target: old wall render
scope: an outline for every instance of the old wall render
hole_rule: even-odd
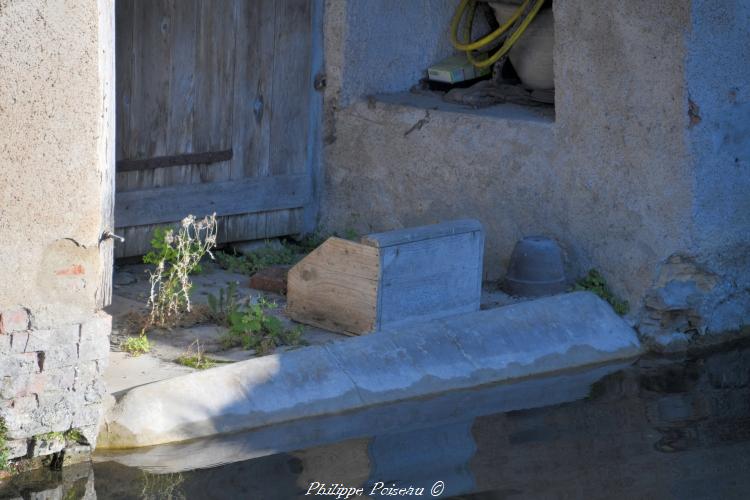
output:
[[[480,218],[487,230],[486,279],[502,277],[516,239],[540,232],[557,238],[566,249],[577,272],[593,266],[602,270],[617,292],[629,299],[636,313],[656,277],[658,266],[671,256],[691,246],[694,182],[689,150],[683,132],[688,129],[688,90],[684,79],[687,36],[690,23],[690,3],[686,0],[624,2],[568,0],[555,2],[556,38],[555,42],[556,114],[554,121],[537,120],[532,114],[493,117],[482,114],[445,112],[361,97],[348,105],[337,97],[367,87],[369,93],[398,90],[388,86],[373,90],[367,71],[369,60],[351,55],[349,33],[363,29],[351,21],[366,18],[350,13],[337,19],[347,19],[346,27],[326,24],[327,71],[343,75],[331,81],[326,93],[325,171],[326,183],[322,224],[335,229],[351,227],[365,232],[467,216]],[[452,1],[441,23],[432,23],[433,35],[423,40],[426,45],[446,38],[450,13],[457,3]],[[401,24],[389,22],[397,14],[385,12],[379,20],[366,19],[382,28],[394,30]],[[423,71],[432,61],[426,57],[407,63]],[[340,9],[359,10],[359,2],[336,1]],[[391,31],[389,38],[397,45],[401,32]],[[370,83],[351,84],[358,78]],[[406,135],[421,119],[422,125]]]
[[[45,443],[33,436],[78,428],[92,446],[95,442],[102,398],[106,392],[100,377],[108,358],[110,317],[97,310],[107,302],[110,242],[99,242],[103,230],[111,226],[111,180],[113,132],[111,99],[113,80],[113,0],[30,0],[21,2],[0,0],[0,241],[0,415],[9,431],[11,459],[59,452],[61,442]]]

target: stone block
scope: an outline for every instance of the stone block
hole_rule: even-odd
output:
[[[79,344],[78,351],[80,354],[79,362],[84,362],[98,360],[108,359],[110,346],[108,338],[102,338],[88,341],[83,341]]]
[[[79,408],[77,410],[73,416],[72,423],[72,427],[79,429],[90,428],[97,426],[103,411],[103,406],[99,403],[95,403],[93,404],[89,404]],[[90,434],[83,434],[91,444],[90,438]]]
[[[6,449],[8,453],[8,458],[11,459],[26,457],[29,453],[29,443],[27,439],[18,439],[16,440],[10,440],[6,442]]]
[[[64,436],[60,433],[49,433],[37,436],[33,439],[31,447],[31,456],[33,457],[46,456],[61,451],[65,448],[66,442]]]
[[[19,354],[14,354],[3,357],[3,361],[0,365],[0,377],[7,377],[5,376],[15,377],[31,373],[38,373],[40,370],[37,354],[35,353],[23,353]]]
[[[18,397],[12,400],[12,410],[16,412],[27,413],[32,412],[38,408],[38,399],[36,395],[30,395],[28,396]]]
[[[70,366],[68,367],[47,369],[43,372],[47,379],[48,386],[56,390],[65,390],[74,388],[76,381],[77,372],[75,366]]]
[[[91,458],[91,447],[83,444],[73,444],[65,448],[63,456],[62,465],[64,467],[85,462],[89,462]]]
[[[100,311],[90,320],[82,324],[80,330],[80,342],[101,341],[108,338],[111,332],[112,324],[112,317],[107,313]]]
[[[65,345],[74,345],[78,342],[79,334],[79,325],[71,325],[59,329],[51,330],[36,330],[12,333],[12,352],[18,353],[22,353],[46,351],[54,346]]]
[[[6,334],[0,334],[0,355],[8,355],[11,351],[11,336]]]
[[[74,393],[66,391],[59,391],[57,392],[49,392],[39,395],[39,407],[34,415],[35,420],[43,430],[42,432],[55,431],[64,431],[72,427],[73,414],[82,403],[82,398],[78,401],[73,399]]]
[[[27,311],[22,308],[7,310],[0,312],[0,334],[6,334],[18,331],[27,330],[29,327],[29,316]]]
[[[45,370],[68,367],[74,366],[78,364],[78,358],[79,346],[76,344],[60,344],[50,346],[44,354],[44,360],[43,367]]]

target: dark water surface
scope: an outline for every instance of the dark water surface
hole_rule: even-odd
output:
[[[149,449],[135,453],[98,454],[94,465],[81,465],[59,472],[39,472],[17,479],[0,494],[0,498],[199,499],[265,499],[332,498],[336,496],[304,495],[316,483],[364,489],[365,496],[382,483],[372,498],[433,498],[430,489],[444,487],[440,498],[489,499],[612,499],[750,499],[750,347],[747,342],[677,359],[642,358],[636,362],[512,386],[497,386],[449,394],[428,400],[406,402],[338,416],[277,426],[248,433]],[[386,496],[382,493],[411,488],[413,496]],[[539,407],[541,400],[558,402]],[[505,411],[509,406],[529,409]]]

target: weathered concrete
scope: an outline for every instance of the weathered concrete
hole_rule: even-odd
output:
[[[45,328],[85,320],[96,310],[102,271],[99,241],[105,223],[103,211],[106,176],[110,168],[107,149],[112,147],[109,126],[109,93],[112,80],[108,65],[113,59],[110,27],[114,8],[111,0],[35,1],[16,2],[4,0],[0,4],[0,113],[3,125],[0,131],[0,222],[0,241],[4,242],[0,262],[0,311],[21,306],[32,312],[32,327]]]
[[[34,436],[76,428],[94,445],[105,389],[100,378],[108,357],[110,317],[96,313],[109,296],[108,267],[111,263],[111,243],[99,240],[104,230],[110,226],[114,135],[112,99],[113,91],[114,0],[37,0],[19,1],[0,0],[0,201],[0,409],[0,420],[4,421],[13,444],[11,459],[59,451],[60,439],[45,447]]]
[[[720,7],[701,0],[672,0],[660,3],[568,0],[554,3],[556,104],[554,116],[540,116],[534,110],[505,105],[481,111],[463,110],[415,96],[367,96],[408,89],[382,76],[371,79],[371,64],[386,57],[391,45],[374,45],[357,58],[348,56],[360,33],[375,23],[384,37],[397,44],[412,31],[408,23],[384,21],[393,17],[408,19],[421,8],[408,2],[401,9],[413,8],[407,15],[385,5],[376,23],[367,5],[343,0],[332,3],[347,16],[331,17],[326,26],[327,72],[344,76],[329,79],[325,108],[325,190],[322,225],[338,230],[349,227],[364,233],[463,217],[477,217],[486,228],[485,278],[495,279],[503,276],[515,241],[533,233],[555,237],[568,253],[569,275],[576,276],[592,267],[600,269],[617,294],[630,301],[633,320],[645,335],[674,331],[703,334],[737,328],[750,318],[749,268],[750,210],[748,206],[750,133],[743,121],[749,110],[747,56],[742,50],[750,37],[746,21],[748,8],[735,1]],[[650,298],[687,268],[676,261],[692,263],[678,281],[698,288],[690,304],[665,310]],[[430,52],[447,36],[447,26],[428,21],[418,29],[430,31],[420,43]],[[425,70],[430,61],[409,59],[407,63]],[[384,73],[408,75],[398,64]]]
[[[536,408],[579,400],[589,395],[592,385],[607,375],[627,367],[629,362],[615,363],[538,378],[532,378],[510,384],[500,384],[465,390],[453,391],[426,399],[421,398],[381,405],[354,412],[290,421],[245,432],[212,436],[186,442],[169,443],[153,447],[130,450],[99,450],[94,458],[98,462],[114,461],[129,466],[139,467],[154,473],[181,472],[252,459],[273,454],[309,448],[332,442],[337,442],[379,434],[404,433],[442,423],[464,422],[480,416],[524,409]]]
[[[125,394],[106,417],[99,439],[100,447],[115,448],[146,446],[254,428],[301,418],[328,414],[501,381],[508,381],[635,356],[640,352],[640,345],[633,330],[602,301],[591,293],[579,292],[448,318],[398,330],[390,330],[344,342],[312,347],[256,359],[138,387]]]

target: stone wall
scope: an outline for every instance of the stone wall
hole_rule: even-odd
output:
[[[100,376],[108,356],[110,319],[98,311],[110,300],[111,244],[101,236],[111,225],[113,149],[113,0],[0,0],[0,201],[0,417],[5,423],[11,458],[57,453],[63,445],[84,441],[93,446],[104,392]]]
[[[325,178],[322,224],[330,229],[382,230],[461,217],[476,217],[484,223],[487,235],[485,278],[493,280],[503,277],[514,243],[523,236],[541,233],[557,238],[567,253],[571,279],[591,267],[600,269],[617,294],[631,302],[630,318],[646,335],[676,331],[689,334],[724,331],[748,322],[748,239],[750,235],[750,211],[747,206],[748,131],[740,116],[746,116],[748,65],[731,63],[742,58],[738,51],[747,42],[748,30],[737,1],[717,11],[709,1],[630,2],[569,0],[554,2],[556,103],[553,117],[510,105],[482,111],[463,110],[408,95],[372,95],[409,89],[405,82],[380,84],[386,77],[369,78],[372,45],[358,57],[351,49],[351,35],[376,22],[359,2],[330,0],[338,10],[326,23],[326,72],[341,75],[329,80],[325,104],[324,160]],[[426,50],[422,58],[406,57],[404,65],[425,70],[445,38],[455,1],[437,10],[443,18],[427,17],[419,27]],[[414,3],[410,15],[395,11],[381,12],[378,24],[390,52],[411,29],[391,18],[416,19],[422,4]],[[385,70],[407,75],[397,58]]]
[[[68,445],[81,444],[95,446],[105,389],[101,378],[109,357],[109,333],[111,326],[111,317],[103,312],[83,324],[76,323],[47,330],[29,330],[29,318],[25,310],[5,311],[0,314],[0,355],[2,359],[0,366],[0,415],[5,423],[10,459],[39,457],[59,452]],[[74,436],[70,430],[76,430],[81,436]]]

